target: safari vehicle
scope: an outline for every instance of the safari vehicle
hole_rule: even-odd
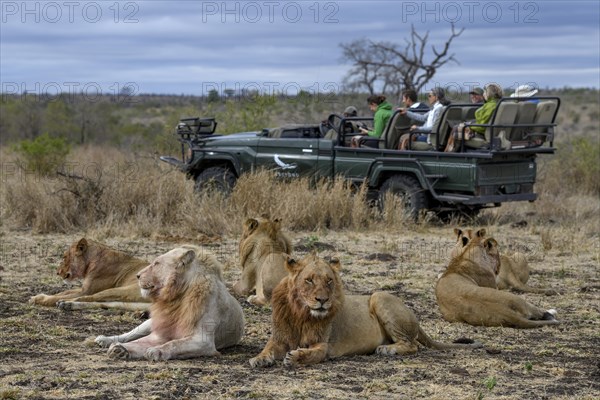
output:
[[[326,124],[293,125],[260,131],[223,135],[215,134],[217,123],[214,119],[192,118],[181,120],[177,127],[177,135],[182,147],[182,159],[164,156],[162,160],[175,166],[193,179],[197,190],[215,188],[226,191],[230,190],[241,175],[259,168],[275,170],[277,175],[288,179],[307,176],[319,179],[341,177],[357,185],[367,184],[370,198],[383,205],[388,193],[402,196],[404,204],[414,217],[424,210],[432,210],[442,217],[458,213],[470,216],[476,215],[482,208],[495,207],[505,202],[524,201],[535,202],[536,158],[539,154],[554,154],[553,144],[556,115],[560,106],[560,99],[556,97],[504,98],[499,101],[489,123],[481,126],[485,126],[485,140],[472,139],[461,143],[457,152],[443,152],[452,128],[460,122],[472,127],[476,104],[453,104],[446,107],[432,130],[431,143],[410,141],[408,150],[398,150],[399,137],[408,131],[411,121],[398,112],[394,113],[377,144],[377,148],[364,147],[354,148],[349,145],[352,135],[352,123],[373,120],[361,117],[345,118],[332,114]]]

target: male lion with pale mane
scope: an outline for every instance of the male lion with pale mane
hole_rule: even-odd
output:
[[[242,269],[242,274],[240,280],[234,284],[233,289],[239,296],[245,296],[255,289],[255,294],[248,297],[247,301],[256,305],[263,305],[269,302],[273,290],[277,285],[287,274],[284,264],[286,254],[292,253],[292,246],[288,237],[281,231],[280,220],[276,219],[272,221],[265,216],[256,219],[252,218],[245,221],[239,247],[240,262]]]
[[[513,289],[523,292],[536,293],[550,295],[554,295],[558,293],[553,289],[537,288],[527,285],[530,272],[526,257],[522,253],[516,252],[512,256],[500,255],[500,265],[496,280],[497,288],[501,290]],[[472,229],[462,230],[455,227],[454,232],[457,237],[457,242],[451,253],[451,259],[460,254],[463,248],[475,237],[486,237],[486,229],[480,229],[474,232]]]
[[[458,256],[454,257],[447,268],[438,281],[436,287],[436,295],[438,304],[443,317],[450,322],[464,322],[471,325],[480,326],[500,326],[527,329],[560,323],[555,318],[556,311],[551,309],[546,311],[535,306],[514,294],[497,290],[496,281],[496,275],[500,266],[500,259],[497,243],[494,239],[475,236],[467,243]]]
[[[148,265],[148,262],[89,239],[83,238],[71,245],[64,253],[63,260],[56,273],[67,282],[82,281],[81,288],[68,290],[54,295],[39,294],[30,298],[29,303],[47,306],[58,306],[64,309],[101,308],[120,308],[136,310],[148,309],[149,301],[141,296],[137,282],[137,273]]]
[[[109,347],[108,354],[111,358],[128,359],[144,358],[154,361],[219,355],[218,349],[229,347],[238,344],[242,336],[244,325],[243,311],[236,299],[228,293],[222,277],[222,267],[215,257],[196,246],[184,246],[172,250],[158,257],[138,274],[140,292],[152,300],[151,311],[151,318],[129,332],[118,336],[99,336],[94,340],[102,347]]]
[[[272,366],[275,360],[284,359],[284,365],[288,367],[318,363],[326,359],[346,355],[375,353],[387,355],[416,353],[419,344],[436,349],[474,348],[481,347],[480,343],[462,344],[444,344],[433,340],[422,330],[414,313],[406,307],[399,298],[384,292],[378,292],[368,296],[344,295],[341,279],[339,275],[340,263],[336,258],[327,262],[313,254],[309,254],[299,261],[288,258],[285,265],[289,273],[274,290],[272,300],[272,336],[260,354],[249,361],[252,367]]]

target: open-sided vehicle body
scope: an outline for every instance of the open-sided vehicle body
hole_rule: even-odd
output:
[[[335,115],[329,118],[329,126],[326,130],[319,124],[286,126],[274,129],[221,136],[206,128],[193,134],[188,134],[200,125],[217,127],[213,119],[191,119],[186,121],[199,121],[190,128],[178,125],[178,137],[182,144],[182,159],[160,157],[165,161],[178,167],[196,182],[196,188],[201,190],[209,186],[229,190],[240,175],[258,168],[273,169],[280,176],[288,178],[307,176],[318,178],[344,177],[357,185],[367,184],[371,195],[383,204],[387,193],[400,194],[411,211],[415,216],[422,210],[432,210],[441,214],[458,211],[467,214],[473,214],[483,208],[497,206],[504,202],[519,201],[534,201],[537,197],[534,191],[537,170],[536,157],[540,154],[552,154],[556,115],[560,105],[560,99],[555,96],[522,99],[508,98],[500,100],[489,123],[481,126],[485,127],[485,139],[460,142],[458,152],[444,152],[444,147],[453,128],[462,122],[466,126],[474,126],[474,112],[477,106],[472,104],[455,104],[447,106],[435,124],[428,143],[409,140],[409,150],[397,150],[400,136],[407,133],[411,122],[398,112],[393,114],[375,148],[363,146],[356,148],[350,146],[350,138],[357,133],[351,128],[355,123],[373,120],[365,117],[343,118]]]

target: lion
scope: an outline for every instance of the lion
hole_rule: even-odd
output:
[[[500,258],[497,242],[492,238],[475,235],[463,248],[460,254],[453,258],[446,270],[437,282],[435,291],[438,305],[443,316],[449,322],[464,322],[471,325],[480,326],[500,326],[524,329],[533,328],[560,323],[555,319],[556,311],[552,309],[546,311],[531,304],[515,294],[498,290],[496,283],[496,276],[500,267]]]
[[[400,299],[388,293],[378,292],[368,296],[352,295],[345,296],[340,275],[340,261],[334,257],[328,262],[312,253],[297,261],[288,256],[285,265],[289,273],[274,290],[272,300],[272,335],[261,353],[249,361],[252,367],[272,366],[275,360],[283,359],[286,367],[318,363],[326,359],[347,355],[376,353],[386,355],[416,353],[419,344],[436,349],[464,349],[481,347],[481,343],[461,343],[445,344],[433,340],[422,330],[414,313],[406,307]]]
[[[222,265],[214,256],[195,246],[185,245],[174,249],[158,257],[138,274],[140,293],[152,300],[150,312],[151,318],[129,332],[118,336],[98,336],[94,341],[102,347],[108,347],[108,356],[117,359],[136,359],[145,358],[152,361],[189,358],[220,355],[218,350],[238,344],[242,336],[245,322],[241,306],[233,296],[228,292],[222,277]]]
[[[500,255],[500,264],[499,271],[496,277],[497,288],[501,290],[513,289],[522,292],[534,293],[550,295],[555,295],[559,293],[553,289],[537,288],[527,285],[530,271],[526,257],[522,253],[516,252],[512,256]],[[455,227],[454,232],[457,237],[457,242],[451,253],[451,258],[457,256],[473,237],[486,237],[486,229],[480,229],[475,232],[472,229],[462,230]]]
[[[39,294],[30,298],[29,303],[46,306],[58,306],[64,309],[101,308],[119,308],[135,310],[146,310],[149,306],[149,301],[141,296],[137,282],[137,273],[148,265],[148,262],[89,239],[82,238],[71,245],[64,253],[63,261],[56,272],[65,282],[82,281],[82,288],[70,289],[54,295]]]
[[[247,301],[255,305],[264,305],[268,303],[274,288],[287,274],[284,264],[286,254],[292,253],[292,246],[290,240],[282,231],[279,219],[270,220],[266,215],[259,218],[251,218],[245,221],[239,247],[239,253],[242,272],[240,280],[234,284],[233,289],[237,295],[246,296],[255,289],[255,294],[248,297]]]

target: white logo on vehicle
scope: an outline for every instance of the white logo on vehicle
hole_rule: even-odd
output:
[[[278,154],[275,154],[274,156],[274,160],[277,165],[282,169],[285,170],[289,169],[293,169],[297,168],[297,165],[295,163],[289,164],[288,164],[284,162],[280,159]]]

